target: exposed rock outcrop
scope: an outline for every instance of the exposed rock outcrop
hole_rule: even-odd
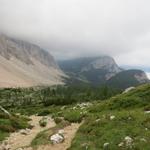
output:
[[[24,41],[14,39],[2,34],[0,36],[0,87],[24,87],[40,85],[46,85],[63,84],[62,77],[65,76],[63,72],[60,69],[54,59],[50,54],[50,53],[44,50],[38,46]]]

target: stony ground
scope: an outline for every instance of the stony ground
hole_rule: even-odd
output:
[[[57,144],[51,145],[53,144],[41,146],[37,149],[40,150],[65,150],[71,146],[71,142],[75,135],[77,130],[78,130],[78,129],[80,125],[81,124],[77,124],[77,123],[75,124],[70,125],[72,126],[68,126],[64,128],[64,139],[65,139],[63,143]],[[30,150],[32,149],[27,149]]]
[[[22,130],[21,130],[17,132],[11,134],[9,138],[8,136],[8,139],[3,142],[6,143],[11,150],[14,150],[18,148],[23,147],[30,145],[31,142],[35,137],[38,133],[46,129],[54,127],[55,125],[54,121],[50,118],[48,118],[48,122],[46,127],[40,127],[39,122],[42,118],[43,117],[37,116],[31,116],[30,118],[32,119],[30,123],[31,124],[34,126],[32,130],[26,130],[28,131]]]
[[[36,116],[32,116],[30,117],[31,119],[30,124],[34,126],[31,130],[27,129],[28,130],[21,130],[17,132],[11,134],[3,143],[5,143],[5,148],[1,148],[4,146],[0,145],[0,150],[20,150],[33,150],[33,148],[29,146],[34,138],[35,138],[38,133],[40,133],[40,132],[53,127],[56,125],[54,121],[49,117],[47,117],[47,125],[46,127],[42,127],[39,125],[39,121],[44,117]],[[71,142],[75,135],[80,125],[81,124],[76,123],[72,123],[71,125],[66,127],[63,129],[64,133],[64,142],[60,143],[61,144],[56,144],[42,145],[38,147],[38,150],[65,150],[71,146]]]

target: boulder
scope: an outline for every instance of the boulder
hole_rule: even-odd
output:
[[[150,114],[150,111],[145,111],[145,114]]]
[[[101,121],[101,119],[98,119],[94,122],[98,122],[97,123]]]
[[[112,115],[111,117],[110,115],[110,120],[114,120],[115,118],[116,117]]]
[[[23,129],[19,131],[19,133],[24,135],[28,135],[30,131],[29,129]]]
[[[103,147],[104,149],[104,150],[108,148],[110,144],[111,143],[104,143]]]
[[[50,141],[54,144],[58,144],[63,142],[64,140],[64,139],[63,135],[56,133],[58,134],[55,134],[50,137]]]
[[[126,136],[124,140],[127,147],[131,147],[132,145],[133,139],[131,137],[127,136]]]
[[[118,144],[118,147],[123,147],[124,146],[124,142],[122,142]]]

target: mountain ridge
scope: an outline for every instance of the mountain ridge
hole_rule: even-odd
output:
[[[52,55],[38,46],[34,44],[28,43],[30,42],[25,42],[21,40],[14,39],[2,34],[0,36],[0,73],[1,71],[0,78],[0,87],[26,87],[31,86],[46,85],[63,84],[63,78],[61,77],[65,76],[65,75],[61,70],[54,59]]]
[[[67,78],[67,82],[69,82],[69,84],[75,84],[80,80],[85,83],[88,83],[94,85],[101,85],[105,84],[111,86],[116,84],[115,88],[116,87],[121,88],[128,88],[127,84],[128,85],[135,86],[141,84],[149,82],[149,81],[145,73],[141,70],[140,71],[138,70],[132,69],[134,70],[126,70],[122,68],[120,68],[112,57],[108,56],[100,56],[98,57],[84,57],[71,60],[60,61],[59,64],[60,68],[69,76],[70,76],[70,83]],[[135,81],[134,82],[130,81],[132,84],[130,84],[129,85],[128,80],[124,74],[127,74],[128,71],[128,77],[133,78],[131,79]],[[120,73],[119,79],[114,77],[119,75]],[[119,85],[121,86],[117,86],[117,83],[121,84]],[[134,74],[130,73],[134,71],[135,70]],[[124,78],[126,80],[121,80]],[[119,80],[119,82],[115,81],[118,80]],[[126,86],[122,85],[125,84]],[[125,83],[127,82],[128,84]]]

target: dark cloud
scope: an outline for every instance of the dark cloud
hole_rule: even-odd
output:
[[[143,66],[148,68],[150,63],[150,58],[149,60],[150,52],[150,8],[149,10],[150,0],[79,0],[53,0],[55,1],[47,0],[0,0],[0,31],[15,37],[23,39],[38,44],[48,50],[58,59],[65,59],[82,56],[109,55],[114,57],[120,65],[137,66]]]

